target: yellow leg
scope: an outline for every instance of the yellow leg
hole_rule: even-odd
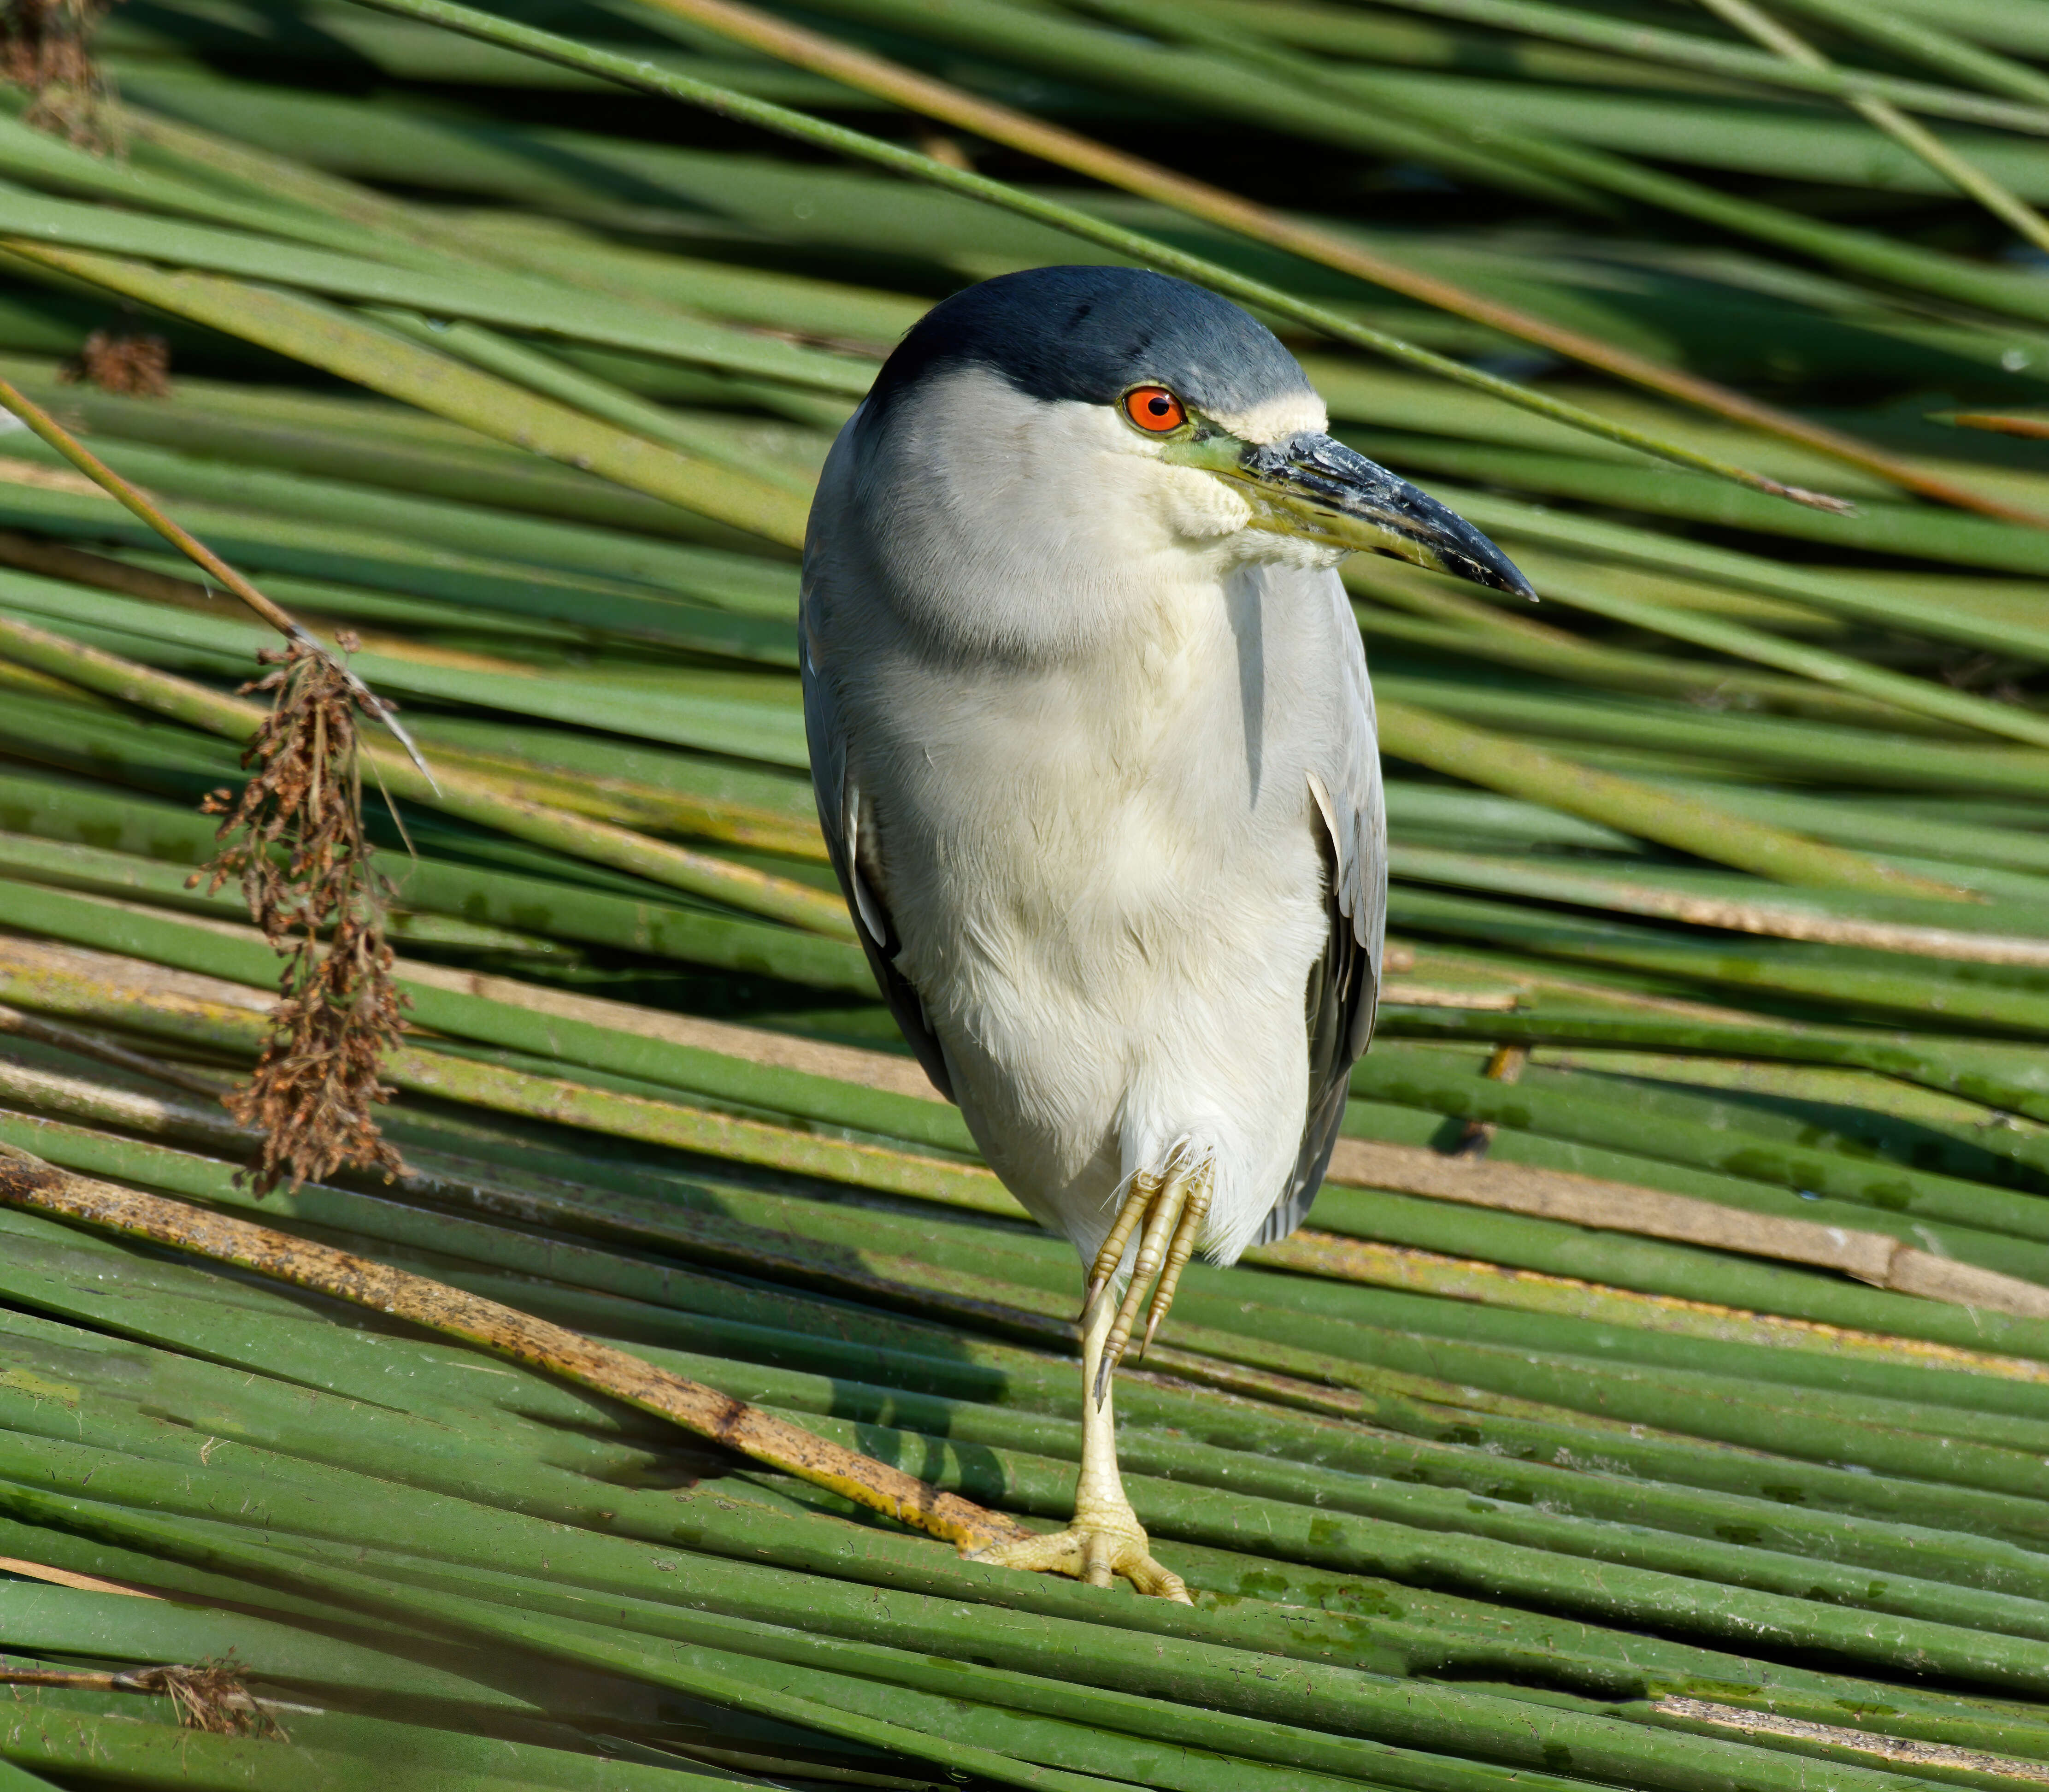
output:
[[[1106,1347],[1117,1312],[1109,1287],[1104,1287],[1083,1316],[1083,1455],[1072,1525],[1065,1531],[997,1546],[971,1555],[972,1560],[1028,1570],[1064,1573],[1095,1586],[1109,1587],[1114,1578],[1124,1578],[1140,1593],[1192,1604],[1184,1581],[1150,1557],[1149,1539],[1123,1492],[1116,1458],[1114,1411],[1108,1390]]]

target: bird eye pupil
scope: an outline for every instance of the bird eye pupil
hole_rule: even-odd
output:
[[[1126,391],[1122,402],[1124,414],[1130,422],[1152,434],[1164,435],[1180,429],[1187,419],[1182,402],[1170,388],[1156,385],[1143,385]]]

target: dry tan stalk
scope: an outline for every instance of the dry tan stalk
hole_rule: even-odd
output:
[[[729,1056],[768,1067],[781,1068],[939,1103],[945,1102],[915,1060],[889,1053],[821,1042],[728,1022],[708,1020],[411,959],[400,959],[397,972],[402,981],[500,1001],[527,1010]]]
[[[1998,1756],[1977,1750],[1885,1735],[1735,1707],[1720,1705],[1693,1697],[1674,1695],[1660,1698],[1651,1708],[1660,1715],[1755,1736],[1773,1736],[1855,1751],[1884,1759],[1919,1767],[1989,1775],[2026,1783],[2049,1786],[2049,1763]]]
[[[1627,1311],[1627,1322],[1649,1330],[1678,1329],[1661,1319],[1704,1320],[1717,1328],[1709,1334],[1734,1342],[1771,1342],[1798,1347],[1824,1342],[1852,1355],[2023,1382],[2049,1384],[2049,1363],[1668,1295],[1651,1293],[1530,1269],[1303,1229],[1279,1243],[1250,1250],[1243,1261],[1254,1265],[1460,1299],[1484,1300],[1479,1285],[1534,1292],[1539,1298],[1503,1303],[1525,1311],[1570,1312],[1589,1317],[1584,1297]]]
[[[85,476],[10,456],[0,457],[0,483],[115,502],[109,495]]]
[[[359,1256],[190,1205],[65,1172],[10,1147],[0,1147],[0,1201],[152,1242],[288,1282],[451,1336],[612,1397],[891,1518],[968,1549],[981,1549],[1030,1534],[1022,1525],[811,1433],[766,1411],[654,1366],[635,1356],[478,1296]]]
[[[0,1571],[80,1591],[92,1592],[161,1600],[163,1596],[134,1585],[76,1572],[44,1564],[0,1555]]]
[[[1382,987],[1381,1005],[1499,1012],[1511,1011],[1517,1008],[1518,998],[1514,992],[1455,989],[1425,984],[1390,981]]]
[[[2033,439],[2049,438],[2049,418],[2030,414],[1977,412],[1954,412],[1935,418],[1958,426]]]
[[[1964,962],[2021,966],[2049,967],[2049,939],[1974,932],[1943,927],[1871,921],[1788,908],[1705,896],[1607,879],[1587,880],[1604,905],[1626,912],[1678,919],[1695,925],[1788,939],[1856,947]]]
[[[1866,91],[1844,95],[1844,103],[1921,160],[2041,251],[2049,251],[2049,220],[1889,99]],[[1791,61],[1816,70],[1833,72],[1836,66],[1808,41],[1748,0],[1702,0],[1702,5],[1724,21]]]
[[[2032,1317],[2049,1317],[2049,1287],[1939,1257],[1885,1234],[1766,1215],[1642,1187],[1554,1171],[1444,1156],[1425,1149],[1346,1139],[1339,1141],[1329,1170],[1332,1180],[1835,1269],[1876,1286],[1972,1308]]]

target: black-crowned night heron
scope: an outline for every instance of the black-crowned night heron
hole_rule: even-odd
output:
[[[1206,290],[1143,271],[1067,266],[1003,276],[943,301],[908,333],[831,450],[810,519],[801,612],[806,714],[819,812],[835,870],[894,1017],[939,1090],[956,1101],[989,1162],[1034,1218],[1070,1238],[1090,1271],[1083,1304],[1084,1452],[1072,1527],[982,1557],[1186,1600],[1182,1580],[1154,1561],[1117,1472],[1110,1382],[1150,1285],[1149,1339],[1194,1250],[1224,1265],[1301,1223],[1331,1158],[1352,1064],[1367,1045],[1376,1008],[1385,908],[1385,830],[1372,703],[1361,638],[1333,568],[1354,549],[1377,550],[1526,595],[1522,577],[1488,540],[1434,500],[1325,434],[1326,408],[1287,349],[1250,316]]]

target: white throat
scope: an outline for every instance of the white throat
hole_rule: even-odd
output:
[[[966,651],[1058,659],[1102,647],[1135,625],[1149,633],[1164,604],[1207,601],[1247,562],[1316,566],[1333,563],[1331,550],[1252,526],[1254,507],[1228,480],[1163,460],[1161,444],[1131,428],[1112,405],[1033,399],[990,370],[966,366],[937,375],[903,398],[871,449],[860,500],[872,508],[871,538],[888,544],[888,582],[905,622]],[[1289,395],[1228,424],[1279,438],[1323,422],[1322,405],[1310,395]]]

